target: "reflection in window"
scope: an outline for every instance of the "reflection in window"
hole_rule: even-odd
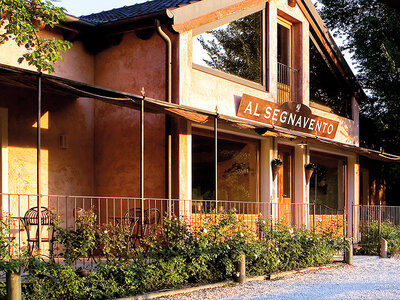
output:
[[[199,35],[193,38],[193,63],[209,67],[247,79],[258,83],[262,83],[262,13],[258,12],[232,22],[210,31]]]
[[[257,183],[257,159],[258,143],[254,142],[240,142],[223,139],[218,139],[218,201],[228,201],[257,202],[257,196],[256,187]],[[214,143],[214,138],[198,135],[193,135],[192,142],[193,147],[192,158],[192,199],[197,200],[215,200],[215,194]],[[238,208],[243,211],[242,207],[228,206]]]
[[[347,118],[351,118],[351,94],[343,81],[339,79],[341,75],[337,74],[328,64],[317,48],[312,39],[311,38],[309,43],[310,47],[310,100],[319,104],[329,107],[332,111],[334,113]]]
[[[278,62],[287,66],[290,66],[290,29],[280,24],[278,24],[278,43],[277,56]]]
[[[318,166],[316,167],[310,180],[310,203],[314,203],[317,204],[317,212],[322,206],[322,213],[326,209],[342,210],[344,206],[344,175],[345,167],[344,169],[345,159],[324,156],[323,154],[311,154],[310,161]]]

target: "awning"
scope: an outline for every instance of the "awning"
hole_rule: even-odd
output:
[[[53,94],[77,97],[85,97],[99,100],[105,102],[138,110],[141,106],[141,101],[145,101],[145,106],[146,112],[167,114],[180,117],[196,123],[204,123],[208,121],[210,117],[214,118],[216,117],[237,128],[254,130],[259,134],[263,136],[279,137],[291,139],[300,139],[304,142],[325,145],[339,150],[343,150],[355,153],[376,160],[391,162],[400,162],[400,156],[390,154],[353,145],[346,144],[291,130],[238,117],[224,115],[183,105],[176,104],[141,96],[117,91],[86,84],[52,75],[42,74],[42,88],[43,92]],[[18,86],[31,89],[37,89],[37,79],[39,75],[37,72],[11,66],[0,64],[0,84]]]
[[[335,149],[349,151],[374,160],[378,160],[388,162],[396,162],[400,163],[400,156],[386,153],[366,148],[348,144],[342,143],[313,135],[279,127],[241,118],[222,115],[218,117],[236,127],[244,129],[254,129],[255,132],[263,136],[279,137],[291,139],[299,139],[307,143],[311,143],[325,145]]]
[[[141,101],[145,101],[145,108],[146,112],[155,113],[161,113],[168,114],[184,118],[191,121],[199,123],[203,123],[207,122],[210,116],[216,117],[216,113],[209,112],[185,106],[141,96],[117,91],[83,83],[59,77],[53,75],[41,74],[42,80],[42,90],[44,94],[54,94],[62,96],[85,97],[95,99],[116,105],[132,108],[138,110],[141,106]],[[0,64],[0,84],[16,86],[31,89],[37,89],[37,79],[39,75],[37,72],[11,66]]]

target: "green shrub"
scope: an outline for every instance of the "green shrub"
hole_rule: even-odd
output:
[[[361,239],[360,244],[361,248],[358,252],[361,254],[372,255],[379,255],[379,223],[376,221],[372,221],[365,224],[361,227]],[[381,223],[381,235],[388,243],[388,251],[392,253],[397,252],[400,248],[400,226],[393,225],[390,221],[385,221]]]
[[[199,228],[192,232],[183,220],[175,218],[166,218],[162,227],[142,241],[142,247],[137,247],[134,252],[129,252],[120,239],[126,240],[126,228],[116,228],[112,235],[108,236],[112,228],[98,228],[97,235],[102,241],[103,253],[107,256],[107,261],[98,263],[96,269],[86,277],[79,276],[71,263],[80,255],[85,255],[94,243],[78,243],[78,250],[72,252],[72,247],[78,236],[94,236],[91,223],[85,223],[85,232],[66,230],[60,240],[65,242],[71,249],[67,252],[68,264],[64,266],[51,262],[44,262],[39,259],[32,259],[29,264],[27,281],[23,288],[26,299],[108,299],[128,296],[161,289],[177,287],[189,283],[213,282],[235,278],[237,274],[237,265],[241,252],[246,254],[247,275],[264,275],[280,270],[288,270],[324,264],[332,261],[333,255],[341,245],[340,241],[318,235],[304,229],[295,228],[279,223],[274,224],[273,230],[260,216],[259,223],[260,236],[241,222],[234,210],[226,214],[213,215]],[[125,259],[128,254],[131,259]]]
[[[270,244],[269,249],[275,250],[274,254],[277,258],[277,264],[272,267],[270,271],[281,270],[289,270],[302,268],[330,263],[333,261],[333,257],[336,251],[344,249],[343,239],[334,238],[329,233],[324,236],[321,236],[306,229],[289,226],[281,222],[277,222],[272,226],[268,226],[272,221],[265,222],[260,218],[259,223],[260,231],[263,237],[261,240]]]
[[[94,249],[96,242],[96,233],[97,229],[96,224],[96,216],[93,211],[89,210],[84,213],[76,217],[76,229],[71,228],[67,228],[67,229],[60,227],[54,218],[54,229],[59,243],[64,246],[64,251],[63,255],[67,264],[70,265],[77,261],[81,257],[88,257],[89,253]]]
[[[6,285],[4,281],[0,281],[0,298],[1,300],[6,299]]]

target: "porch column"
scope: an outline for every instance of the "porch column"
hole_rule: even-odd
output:
[[[177,119],[178,145],[178,154],[176,158],[178,166],[178,172],[177,176],[178,180],[179,211],[179,212],[174,211],[176,215],[182,216],[190,220],[191,216],[192,183],[192,144],[191,123],[185,120]]]
[[[273,139],[269,137],[261,140],[260,167],[260,190],[261,194],[260,196],[261,208],[261,212],[264,218],[265,219],[271,217],[272,212],[270,207],[276,198],[276,192],[275,185],[273,179],[271,167],[271,161],[275,158],[274,147]]]
[[[273,220],[277,220],[277,219],[279,215],[279,203],[278,186],[279,176],[277,176],[274,181],[272,172],[271,161],[276,158],[278,158],[278,143],[277,138],[273,137],[270,141],[271,142],[270,153],[270,159],[268,162],[269,170],[271,178],[271,185],[270,192],[271,190],[270,201],[270,216]]]
[[[295,219],[295,224],[298,226],[304,226],[308,227],[308,216],[309,210],[307,206],[309,202],[308,193],[308,186],[306,183],[304,166],[309,160],[309,153],[308,146],[302,146],[304,147],[296,146],[295,149],[294,179],[294,187]]]
[[[348,156],[348,165],[347,178],[348,176],[347,185],[347,214],[348,218],[347,227],[347,237],[353,236],[355,242],[359,242],[359,234],[358,230],[359,222],[359,210],[358,206],[359,202],[359,163],[358,156]]]

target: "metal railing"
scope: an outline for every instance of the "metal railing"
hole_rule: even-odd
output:
[[[277,99],[279,104],[290,101],[297,101],[297,91],[298,77],[299,71],[291,67],[278,62],[278,80]]]
[[[380,237],[381,224],[384,222],[388,222],[399,227],[400,223],[400,206],[393,206],[371,205],[353,205],[353,213],[354,219],[353,226],[353,230],[357,236],[361,236],[364,230],[369,232],[370,226],[378,226],[379,235]]]
[[[29,250],[33,255],[39,247],[42,255],[57,257],[63,252],[62,248],[52,236],[51,229],[52,224],[46,221],[46,215],[42,214],[41,222],[30,221],[33,228],[26,227],[28,212],[37,211],[38,196],[41,198],[42,211],[49,210],[61,228],[66,228],[76,229],[76,220],[83,213],[90,211],[94,213],[97,226],[117,226],[122,224],[130,227],[128,243],[133,247],[140,244],[140,239],[150,232],[154,232],[164,225],[165,217],[171,216],[183,220],[194,231],[200,230],[209,220],[219,214],[234,213],[239,221],[252,231],[258,232],[258,224],[260,215],[265,220],[272,220],[272,224],[278,220],[289,225],[307,228],[317,233],[332,232],[337,236],[343,236],[346,221],[346,217],[343,211],[331,209],[322,205],[308,204],[298,204],[266,203],[242,201],[206,200],[161,199],[151,198],[107,197],[73,196],[10,194],[1,194],[3,208],[7,208],[6,214],[11,218],[10,236],[20,247],[29,246]],[[42,232],[39,240],[37,232]],[[32,230],[29,235],[28,230]]]

